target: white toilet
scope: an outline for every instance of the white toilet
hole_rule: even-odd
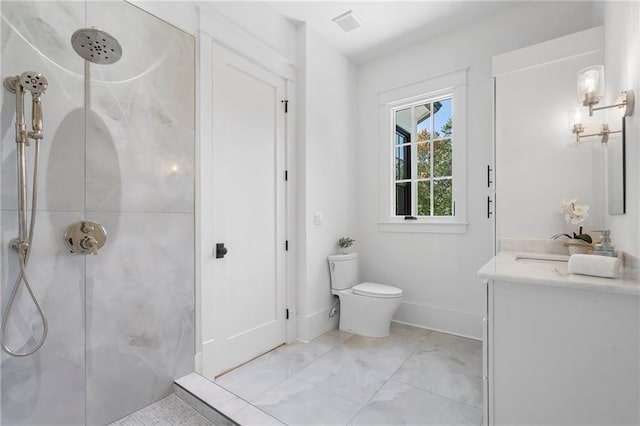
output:
[[[401,303],[403,296],[402,290],[396,287],[368,282],[359,283],[358,266],[358,253],[349,254],[328,256],[332,293],[340,297],[340,313],[339,328],[344,331],[364,336],[375,337],[387,337],[389,333],[391,318]]]

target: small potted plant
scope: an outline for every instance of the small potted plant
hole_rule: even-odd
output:
[[[355,240],[349,237],[341,237],[338,241],[338,245],[340,249],[341,254],[348,254],[348,248],[352,246],[355,241]]]
[[[579,225],[583,223],[588,216],[589,206],[577,204],[577,199],[565,199],[563,202],[563,209],[565,220],[568,224]],[[593,249],[592,242],[592,237],[588,234],[583,233],[583,227],[579,226],[578,234],[574,231],[572,236],[568,234],[563,234],[573,241],[565,243],[569,250],[569,254],[576,254],[580,253],[585,254],[591,253]]]

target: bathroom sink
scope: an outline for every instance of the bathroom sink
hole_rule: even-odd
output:
[[[545,261],[564,262],[568,262],[570,256],[568,255],[553,254],[543,253],[538,253],[518,252],[515,256],[515,260],[540,260]]]
[[[570,256],[566,255],[543,253],[536,253],[518,252],[515,256],[516,262],[522,263],[534,268],[536,276],[541,273],[544,275],[551,273],[561,278],[566,278],[570,275],[568,269],[568,261]]]

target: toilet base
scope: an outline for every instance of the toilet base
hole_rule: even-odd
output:
[[[393,298],[377,298],[353,294],[350,289],[335,293],[340,297],[340,310],[339,329],[343,331],[363,336],[372,337],[385,337],[389,336],[391,318],[400,305],[403,297]]]

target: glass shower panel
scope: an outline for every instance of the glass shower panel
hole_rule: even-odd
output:
[[[125,2],[0,2],[1,66],[2,78],[33,69],[47,77],[50,86],[42,98],[44,129],[40,163],[38,220],[28,267],[29,277],[49,322],[49,334],[43,347],[32,356],[18,358],[2,353],[0,381],[2,401],[0,422],[4,425],[59,424],[108,424],[171,393],[173,380],[194,371],[194,266],[195,38]],[[17,256],[7,245],[17,234],[15,111],[14,95],[3,90],[0,130],[2,160],[0,206],[1,236],[1,300],[3,309],[18,272]],[[70,38],[77,29],[95,26],[113,35],[123,48],[122,59],[111,65],[86,64],[71,48]],[[92,220],[106,227],[107,241],[97,256],[82,256],[69,253],[61,240],[67,225],[79,220]],[[37,313],[24,293],[19,293],[14,317],[7,328],[10,346],[31,345],[42,329]],[[30,128],[30,105],[25,111]]]
[[[87,107],[86,179],[86,218],[102,224],[110,236],[99,256],[87,257],[87,378],[87,423],[103,424],[113,421],[171,393],[173,379],[194,372],[194,126],[195,116],[194,65],[195,45],[193,37],[125,2],[87,2],[87,26],[100,28],[115,37],[123,48],[122,59],[111,65],[91,65],[91,105]]]
[[[85,424],[85,325],[84,258],[69,255],[61,243],[61,237],[67,225],[84,217],[84,156],[83,63],[67,45],[72,32],[84,23],[86,6],[82,3],[16,2],[1,1],[0,5],[1,57],[1,79],[28,71],[40,72],[48,81],[48,88],[41,97],[44,119],[39,171],[39,192],[35,233],[27,267],[28,278],[47,318],[49,329],[47,338],[39,351],[30,356],[14,357],[2,352],[0,372],[1,404],[1,421],[3,425],[61,424],[80,425]],[[9,247],[9,241],[17,236],[17,176],[15,130],[15,96],[3,88],[1,122],[1,158],[0,217],[2,237],[0,243],[2,312],[6,312],[8,296],[19,272],[17,253]],[[22,284],[11,312],[5,333],[8,346],[18,349],[33,348],[42,334],[42,322]],[[32,180],[34,141],[26,148],[29,186]],[[31,95],[24,96],[26,129],[31,129]]]

